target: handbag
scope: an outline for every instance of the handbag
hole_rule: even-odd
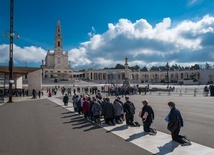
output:
[[[171,132],[173,132],[178,128],[179,124],[179,119],[175,119],[177,120],[174,122],[169,122],[167,126],[167,129]]]
[[[142,121],[145,122],[146,121],[148,116],[148,112],[144,112],[144,114],[142,118]]]
[[[141,117],[142,113],[142,111],[140,111],[138,116]]]
[[[167,115],[164,120],[167,122],[169,122],[169,115]]]

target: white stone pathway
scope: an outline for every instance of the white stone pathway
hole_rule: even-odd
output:
[[[172,141],[171,139],[171,135],[161,132],[158,131],[156,135],[149,135],[144,133],[143,131],[143,127],[129,127],[123,123],[124,124],[118,124],[115,126],[108,126],[104,124],[100,125],[102,127],[108,131],[126,140],[127,141],[132,143],[154,154],[159,155],[214,155],[214,149],[209,147],[192,142],[192,145],[188,146],[182,146],[176,142]],[[48,97],[46,98],[65,108],[70,111],[74,111],[72,102],[67,105],[69,106],[64,106],[63,101],[59,99],[54,97]]]

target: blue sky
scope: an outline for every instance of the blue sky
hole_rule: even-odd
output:
[[[183,66],[190,66],[195,64],[199,64],[203,66],[207,63],[214,67],[214,1],[210,0],[59,0],[36,0],[32,1],[28,0],[14,0],[15,5],[14,20],[14,30],[20,35],[20,39],[14,39],[14,66],[24,66],[27,61],[28,66],[39,67],[49,48],[53,52],[55,29],[57,20],[61,21],[63,40],[63,50],[68,52],[72,67],[77,70],[80,69],[111,67],[115,66],[117,63],[124,64],[124,58],[128,57],[130,66],[138,65],[142,67],[147,65],[147,67],[165,65],[168,61],[170,65],[177,64]],[[0,0],[0,31],[2,34],[9,29],[9,0]],[[0,65],[8,65],[9,39],[0,36]]]

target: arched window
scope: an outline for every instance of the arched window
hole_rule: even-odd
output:
[[[60,47],[60,41],[58,41],[58,47]]]
[[[181,79],[183,79],[183,75],[184,76],[182,72],[181,74]]]
[[[58,63],[60,63],[60,57],[58,57]]]

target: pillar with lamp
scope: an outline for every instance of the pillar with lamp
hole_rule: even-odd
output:
[[[10,0],[10,30],[5,31],[4,35],[2,36],[7,37],[11,38],[9,39],[9,45],[9,99],[8,103],[13,102],[12,99],[13,92],[12,91],[12,84],[14,83],[13,74],[13,38],[17,38],[18,40],[19,36],[16,32],[16,31],[13,30],[14,26],[14,22],[13,24],[14,18],[14,0]]]

